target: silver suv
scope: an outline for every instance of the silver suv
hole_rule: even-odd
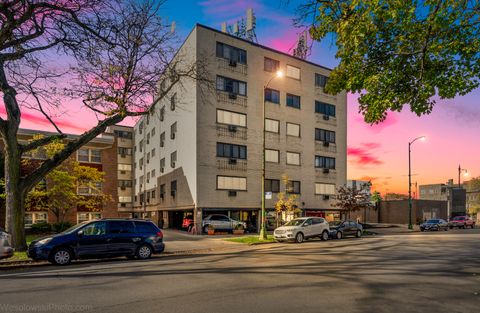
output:
[[[297,218],[290,221],[284,225],[274,230],[274,239],[280,242],[283,241],[294,241],[300,243],[309,238],[318,237],[323,240],[327,240],[329,237],[329,225],[327,221],[323,218],[319,217],[304,217],[302,218]]]
[[[213,215],[209,215],[203,219],[202,224],[202,228],[205,233],[208,233],[208,229],[211,224],[215,230],[232,231],[238,226],[243,226],[244,230],[246,227],[246,223],[244,222],[235,220],[225,215],[215,214],[211,214]]]

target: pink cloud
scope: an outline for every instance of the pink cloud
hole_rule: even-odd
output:
[[[376,143],[363,143],[358,147],[347,147],[347,154],[349,158],[349,162],[359,166],[372,165],[379,165],[384,163],[376,156],[376,154],[373,150],[379,149],[380,145]]]

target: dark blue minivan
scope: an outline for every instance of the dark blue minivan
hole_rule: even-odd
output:
[[[79,224],[59,234],[41,238],[32,242],[29,247],[28,252],[28,256],[35,260],[47,260],[54,264],[61,265],[67,265],[74,259],[92,259],[125,256],[131,258],[146,259],[150,258],[152,254],[163,252],[165,247],[163,240],[163,233],[154,223],[148,220],[138,219],[102,219]]]

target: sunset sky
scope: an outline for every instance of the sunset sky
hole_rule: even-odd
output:
[[[470,178],[479,175],[480,135],[480,108],[478,104],[480,97],[480,89],[466,96],[446,101],[440,100],[431,115],[418,117],[405,108],[402,113],[390,113],[386,121],[378,125],[371,126],[363,122],[362,116],[358,114],[358,104],[356,95],[348,95],[348,179],[367,179],[372,181],[374,190],[382,192],[406,192],[408,188],[408,141],[420,135],[428,136],[426,141],[417,141],[412,147],[413,182],[420,184],[441,183],[453,177],[457,182],[458,164],[468,170]],[[291,52],[300,31],[292,26],[292,19],[298,1],[273,1],[211,0],[198,1],[188,0],[177,1],[171,0],[166,3],[163,13],[169,20],[176,22],[178,35],[183,39],[197,22],[219,29],[223,21],[232,22],[242,17],[248,7],[253,7],[257,17],[257,35],[259,43],[286,52]],[[56,119],[64,132],[79,133],[96,123],[95,116],[88,114],[81,106],[79,101],[68,104],[69,112]],[[339,62],[335,58],[335,48],[330,38],[324,42],[314,44],[309,60],[328,67],[333,67]],[[28,128],[54,130],[47,121],[36,113],[23,110],[23,121],[21,127]],[[5,116],[5,110],[3,102],[0,107],[0,115]]]

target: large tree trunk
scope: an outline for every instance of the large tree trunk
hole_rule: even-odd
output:
[[[5,180],[6,202],[6,228],[13,236],[13,244],[16,251],[25,251],[27,247],[26,244],[24,223],[25,209],[24,205],[25,201],[25,191],[21,184],[21,156],[18,148],[18,144],[16,136],[16,132],[8,132],[5,143]]]

